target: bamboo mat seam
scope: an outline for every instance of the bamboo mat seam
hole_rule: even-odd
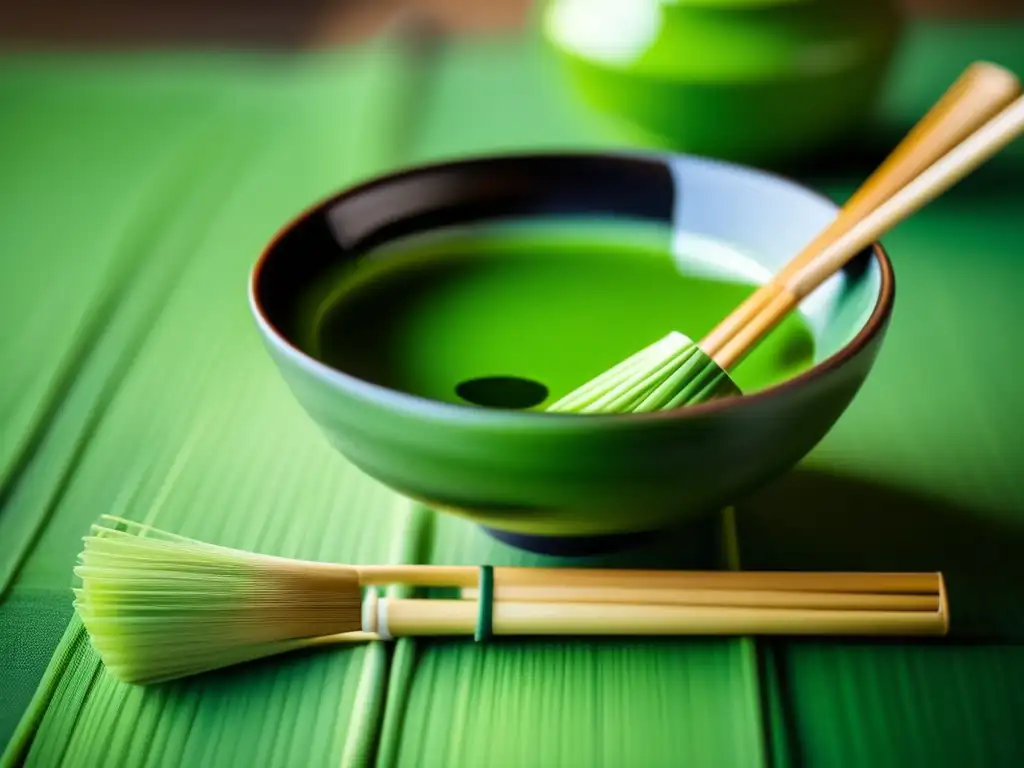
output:
[[[385,684],[384,705],[382,715],[377,724],[372,752],[367,752],[368,759],[364,766],[372,763],[378,768],[389,768],[397,763],[398,749],[402,731],[402,725],[417,659],[417,644],[414,636],[395,639],[391,657],[391,668]],[[436,512],[419,504],[409,502],[409,514],[406,519],[406,525],[398,539],[396,562],[427,564]],[[394,597],[407,597],[416,594],[417,590],[402,588],[389,588],[388,595]]]
[[[769,713],[771,709],[768,705],[770,692],[765,686],[763,677],[766,661],[761,643],[757,637],[744,636],[733,641],[740,645],[748,679],[748,685],[753,689],[750,706],[756,710],[756,718],[759,725],[760,749],[760,764],[766,768],[777,768],[772,753],[772,730]],[[736,571],[742,570],[742,562],[738,526],[735,507],[727,507],[721,514],[724,565],[727,570]]]

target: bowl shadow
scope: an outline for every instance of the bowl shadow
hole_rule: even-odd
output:
[[[962,506],[862,479],[800,467],[737,504],[737,525],[742,567],[747,570],[943,571],[950,603],[950,638],[1006,642],[1024,639],[1024,557],[1024,520],[1014,525],[1003,512]]]
[[[787,162],[766,166],[766,170],[783,174],[815,188],[828,187],[836,185],[856,187],[863,183],[871,172],[879,166],[904,138],[913,126],[879,122],[845,137],[834,145]],[[1004,150],[944,193],[943,197],[950,199],[1001,199],[1008,195],[1019,196],[1020,182],[1024,172],[1024,154]]]
[[[941,571],[946,582],[950,604],[951,627],[948,638],[961,642],[1024,642],[1024,518],[1015,524],[1006,513],[958,504],[864,479],[799,467],[736,503],[736,524],[741,567],[746,570],[885,571]],[[537,565],[618,568],[716,569],[724,566],[726,544],[719,515],[660,531],[648,544],[582,558],[537,557]]]

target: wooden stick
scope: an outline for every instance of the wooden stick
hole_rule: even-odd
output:
[[[804,267],[787,282],[787,289],[801,300],[812,292],[825,280],[845,265],[847,261],[905,219],[946,191],[1019,136],[1024,127],[1024,98],[1019,98],[958,146],[944,156],[824,251],[813,261]]]
[[[493,605],[492,627],[494,635],[766,635],[944,635],[949,627],[942,612],[808,610],[583,603],[552,603],[498,602]],[[477,622],[478,606],[472,601],[381,598],[382,608],[376,615],[386,617],[384,636],[468,635],[473,633]],[[372,631],[381,631],[378,624]]]
[[[904,138],[896,148],[845,204],[835,219],[772,279],[757,290],[703,339],[698,346],[724,369],[734,364],[735,351],[723,352],[723,348],[784,292],[786,281],[856,223],[983,124],[1020,93],[1020,84],[1015,75],[1003,68],[984,61],[970,65],[933,107]]]
[[[937,593],[940,577],[938,573],[813,572],[697,571],[564,568],[494,567],[495,588],[507,585],[545,587],[570,586],[605,588],[755,590],[795,590],[825,592],[920,594],[933,595]],[[476,587],[479,577],[478,567],[471,566],[392,565],[343,566],[358,571],[360,584],[364,586],[384,586],[394,584],[423,587]]]
[[[912,611],[936,612],[941,608],[938,590],[931,594],[887,594],[762,590],[676,589],[652,589],[621,587],[604,588],[551,586],[541,587],[495,586],[494,599],[498,601],[532,602],[657,604],[674,605],[764,608],[787,608],[853,610]],[[477,600],[479,592],[477,588],[467,587],[459,592],[462,599]]]
[[[1017,137],[1024,128],[1024,98],[1019,98],[1001,112],[841,236],[814,259],[787,278],[783,291],[774,297],[757,317],[738,332],[719,352],[716,361],[725,368],[735,365],[802,300],[855,256],[892,228],[948,189]]]

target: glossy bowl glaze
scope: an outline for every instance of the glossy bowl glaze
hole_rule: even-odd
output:
[[[587,0],[548,0],[542,19],[542,31],[581,97],[642,145],[761,165],[777,165],[815,153],[852,134],[871,113],[899,40],[902,23],[895,0],[628,0],[624,2],[591,2]]]
[[[714,242],[686,267],[710,275],[736,274],[732,259],[754,267],[750,279],[762,283],[835,216],[836,206],[825,198],[782,177],[699,157],[637,153],[556,153],[486,157],[410,169],[360,184],[316,205],[285,227],[268,246],[250,274],[250,302],[262,339],[295,396],[331,442],[353,464],[395,490],[437,509],[470,518],[513,545],[534,549],[570,551],[632,539],[716,511],[792,467],[819,442],[847,407],[870,371],[883,340],[893,306],[894,282],[891,264],[880,246],[866,251],[800,305],[815,342],[815,359],[808,369],[741,397],[682,409],[639,415],[575,415],[478,407],[417,396],[355,376],[308,353],[309,315],[300,308],[304,297],[341,265],[388,257],[386,246],[408,236],[487,228],[509,222],[631,220],[667,229],[673,253],[691,253],[693,242]]]

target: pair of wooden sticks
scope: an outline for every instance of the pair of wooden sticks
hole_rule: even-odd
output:
[[[796,306],[849,259],[889,229],[961,179],[1019,134],[1024,123],[1024,99],[1017,98],[1021,88],[1017,77],[1006,69],[988,62],[975,62],[968,68],[853,195],[830,224],[772,278],[735,309],[700,342],[698,347],[724,371],[733,367]]]
[[[365,586],[400,583],[411,586],[461,587],[459,600],[372,598],[366,603],[362,633],[379,636],[480,634],[480,599],[494,600],[489,610],[492,634],[681,635],[776,634],[799,635],[943,635],[950,628],[948,603],[942,573],[673,572],[669,571],[518,568],[495,568],[493,589],[487,595],[477,584],[480,569],[471,567],[429,566],[357,566],[360,584]]]
[[[691,405],[739,394],[727,374],[800,303],[872,243],[949,188],[1019,135],[1024,125],[1024,99],[1017,97],[1021,88],[1015,75],[991,63],[979,62],[970,66],[843,207],[836,219],[697,344],[676,330],[547,406],[549,411],[574,413],[643,412]]]

